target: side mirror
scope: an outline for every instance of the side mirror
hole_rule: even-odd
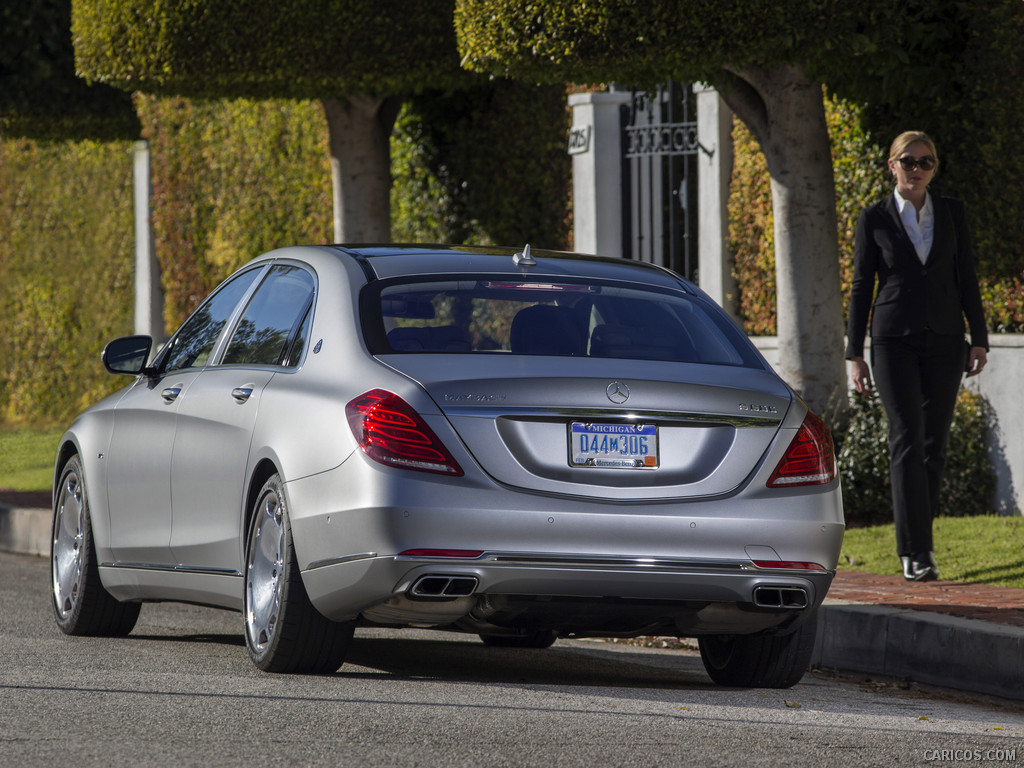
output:
[[[153,343],[152,337],[139,335],[119,338],[110,342],[103,351],[101,359],[107,371],[114,374],[123,374],[136,375],[144,372]]]

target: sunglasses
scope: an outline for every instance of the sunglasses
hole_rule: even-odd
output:
[[[911,156],[903,156],[898,159],[898,163],[904,171],[912,171],[918,167],[923,171],[932,171],[936,166],[936,159],[931,156],[924,156],[920,158],[915,158]]]

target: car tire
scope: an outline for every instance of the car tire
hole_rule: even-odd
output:
[[[251,659],[258,668],[271,672],[330,674],[342,665],[353,636],[353,624],[330,621],[317,611],[310,601],[304,587],[296,558],[282,482],[278,475],[273,475],[262,487],[249,526],[245,550],[245,583],[243,605],[246,644]]]
[[[817,631],[817,616],[815,611],[793,632],[783,635],[769,634],[718,636],[705,636],[698,639],[701,657],[707,672],[717,685],[735,687],[788,688],[800,681],[809,666]]]
[[[490,647],[523,648],[544,649],[553,645],[559,635],[556,630],[539,630],[522,635],[479,634],[480,638],[484,644]]]
[[[127,636],[135,626],[141,607],[140,603],[117,601],[103,586],[100,579],[92,530],[88,495],[81,460],[73,454],[63,466],[54,500],[50,558],[51,574],[51,600],[56,621],[60,629],[67,635],[120,637]]]

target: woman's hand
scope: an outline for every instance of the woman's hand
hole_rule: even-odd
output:
[[[850,370],[856,391],[860,394],[868,394],[872,388],[872,383],[870,369],[863,357],[855,357],[850,359]]]
[[[987,352],[984,347],[972,346],[970,350],[967,367],[967,377],[975,376],[981,372],[987,363]]]

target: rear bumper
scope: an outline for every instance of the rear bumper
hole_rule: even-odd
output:
[[[293,537],[306,589],[314,605],[328,618],[398,625],[443,626],[455,623],[482,631],[490,626],[555,628],[580,634],[639,634],[648,624],[671,628],[677,635],[754,631],[788,624],[822,603],[833,575],[845,530],[839,486],[779,491],[765,488],[728,497],[644,502],[598,501],[519,492],[488,481],[443,478],[366,466],[358,455],[337,470],[286,484]],[[412,550],[461,550],[477,553],[471,557],[407,557],[400,554]],[[430,590],[453,576],[459,579],[455,594],[429,599]],[[753,563],[813,563],[821,568],[761,568]],[[411,593],[422,578],[434,579],[422,594]],[[616,614],[636,618],[615,623]]]
[[[749,562],[644,561],[632,558],[594,558],[513,553],[486,553],[475,559],[380,557],[323,565],[302,572],[306,588],[315,606],[327,617],[339,621],[362,619],[373,623],[436,626],[459,623],[480,632],[492,627],[519,629],[557,629],[566,634],[625,635],[658,632],[680,635],[754,632],[790,624],[822,603],[835,572],[829,571],[762,569]],[[449,594],[440,585],[456,585]]]

